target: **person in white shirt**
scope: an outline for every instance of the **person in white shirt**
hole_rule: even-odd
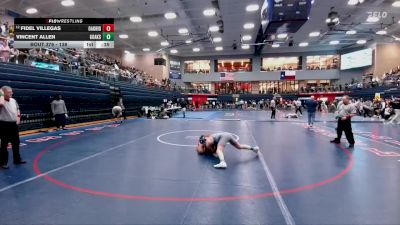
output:
[[[115,106],[112,109],[112,114],[114,119],[115,117],[115,123],[118,123],[118,121],[121,125],[123,121],[122,120],[122,110],[121,106],[117,106],[119,105]]]
[[[296,109],[295,113],[296,115],[299,111],[302,116],[302,104],[300,100],[299,99],[296,101],[294,101],[294,104]]]
[[[19,149],[20,145],[19,132],[18,124],[20,123],[20,112],[18,104],[15,99],[12,98],[13,92],[11,87],[7,86],[3,86],[0,91],[0,137],[1,141],[0,154],[0,167],[4,169],[8,169],[8,143],[10,143],[11,141],[12,147],[14,164],[24,164],[27,162],[22,160],[20,154]]]
[[[333,141],[332,139],[331,143],[340,143],[342,134],[344,130],[347,139],[349,143],[349,148],[354,148],[354,146],[355,142],[351,124],[351,118],[355,116],[356,114],[356,108],[352,103],[351,105],[349,96],[345,95],[342,99],[341,104],[339,104],[337,109],[336,116],[337,121],[338,119],[338,124],[336,129],[337,131],[337,136]]]

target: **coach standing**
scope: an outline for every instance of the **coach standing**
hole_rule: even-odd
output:
[[[343,130],[349,143],[349,148],[354,148],[355,143],[351,125],[351,118],[356,115],[356,107],[352,104],[350,104],[350,100],[348,95],[342,97],[342,104],[339,104],[338,107],[336,118],[338,119],[337,130],[337,136],[333,141],[332,139],[331,143],[340,143],[340,142]]]
[[[315,116],[318,104],[318,102],[316,101],[314,96],[310,96],[312,97],[306,102],[308,117],[308,123],[309,127],[312,127],[315,121]]]
[[[22,160],[19,151],[20,143],[19,134],[19,130],[18,125],[20,121],[20,112],[19,107],[15,99],[12,98],[13,93],[11,87],[7,86],[3,86],[0,91],[0,137],[1,141],[0,154],[0,167],[4,169],[8,169],[8,152],[7,148],[9,143],[11,142],[12,146],[14,164],[25,164],[26,162]]]

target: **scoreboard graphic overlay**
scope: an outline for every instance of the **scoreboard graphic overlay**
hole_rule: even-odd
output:
[[[15,18],[14,22],[15,28],[15,35],[14,39],[16,48],[114,48],[114,18]]]

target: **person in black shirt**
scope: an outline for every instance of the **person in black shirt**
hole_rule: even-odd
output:
[[[63,67],[63,71],[67,71],[68,67],[68,62],[66,57],[64,57],[63,61],[62,59]]]
[[[307,101],[305,105],[306,105],[308,114],[308,126],[311,127],[312,127],[315,121],[315,116],[318,104],[318,102],[316,101],[314,96],[310,96],[312,97]]]
[[[185,114],[186,111],[187,103],[185,99],[183,97],[180,102],[180,106],[182,109],[183,114],[183,118],[187,117],[186,116],[186,112]]]

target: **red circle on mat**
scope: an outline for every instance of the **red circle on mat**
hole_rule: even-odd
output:
[[[115,198],[124,199],[136,200],[153,201],[166,201],[181,202],[194,201],[198,202],[215,201],[228,201],[241,200],[262,198],[269,197],[279,194],[282,195],[286,194],[299,192],[310,189],[316,188],[322,186],[340,179],[346,174],[350,171],[353,166],[354,162],[353,157],[350,151],[342,146],[338,145],[341,149],[348,157],[348,162],[346,167],[342,171],[335,175],[325,180],[319,182],[297,187],[293,188],[280,190],[279,192],[269,192],[250,195],[231,196],[211,197],[171,197],[153,196],[131,195],[117,193],[98,191],[91,189],[79,187],[72,185],[66,183],[56,179],[48,175],[48,172],[41,172],[38,164],[41,158],[45,153],[54,148],[60,145],[69,142],[78,138],[72,138],[67,140],[56,143],[49,146],[44,149],[35,157],[33,167],[35,172],[38,176],[42,176],[46,180],[65,188],[76,191],[93,195]]]

